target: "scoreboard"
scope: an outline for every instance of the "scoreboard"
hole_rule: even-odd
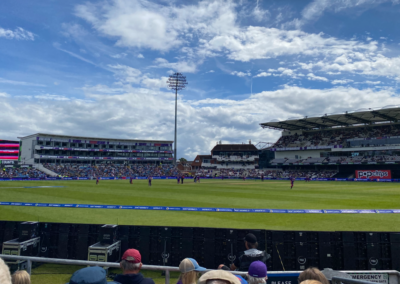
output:
[[[0,160],[13,160],[15,161],[19,159],[20,145],[19,141],[4,140],[0,140]]]

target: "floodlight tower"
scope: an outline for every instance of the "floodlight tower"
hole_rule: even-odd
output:
[[[168,87],[170,90],[175,91],[175,126],[174,147],[174,163],[176,166],[177,156],[177,97],[178,91],[183,90],[186,86],[188,84],[186,80],[186,76],[183,76],[182,73],[175,73],[171,75],[170,74],[168,81],[167,80]]]

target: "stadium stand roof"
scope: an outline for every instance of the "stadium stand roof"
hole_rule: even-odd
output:
[[[319,116],[312,117],[294,118],[282,121],[273,121],[259,124],[264,128],[268,128],[286,130],[308,130],[315,129],[351,126],[363,124],[364,125],[369,125],[377,123],[392,122],[400,122],[400,107],[396,106],[388,106],[377,109],[363,109],[337,114],[326,114]]]
[[[211,151],[211,152],[218,151],[258,151],[258,149],[252,144],[217,144]]]
[[[41,136],[46,136],[64,138],[68,139],[69,138],[77,138],[96,141],[96,140],[117,141],[121,141],[140,142],[153,142],[162,143],[160,142],[167,143],[172,143],[175,141],[165,140],[156,140],[136,139],[116,138],[105,138],[95,137],[85,136],[67,135],[55,134],[41,133],[38,133],[34,134],[22,137],[17,137],[20,139],[24,139],[32,137]]]

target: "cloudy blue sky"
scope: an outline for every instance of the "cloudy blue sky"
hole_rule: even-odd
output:
[[[273,120],[400,104],[399,90],[400,72],[400,0],[326,0],[306,1],[288,0],[230,1],[226,0],[180,1],[167,0],[151,1],[140,0],[70,1],[43,0],[39,1],[1,0],[0,5],[0,139],[10,139],[39,132],[84,136],[149,139],[173,139],[174,119],[174,94],[165,88],[168,75],[176,71],[184,73],[189,83],[187,89],[178,96],[178,157],[183,156],[190,160],[197,154],[207,154],[219,139],[225,143],[258,142],[274,142],[280,135],[279,131],[261,129],[259,123]]]

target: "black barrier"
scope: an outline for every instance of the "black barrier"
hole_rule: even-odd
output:
[[[264,250],[272,256],[267,262],[268,271],[290,271],[303,270],[311,265],[321,269],[330,268],[337,270],[400,270],[400,233],[392,232],[327,232],[305,231],[281,231],[209,228],[138,226],[125,226],[119,225],[116,234],[121,242],[121,251],[131,248],[137,248],[142,253],[142,262],[146,264],[159,265],[178,266],[181,260],[186,257],[193,257],[203,266],[212,269],[221,264],[229,265],[244,248],[244,236],[251,232],[257,237],[260,250]],[[87,260],[89,246],[101,241],[101,225],[87,224],[39,223],[40,249],[39,255],[43,257]],[[2,243],[19,237],[21,222],[7,221],[0,221],[0,239]]]

